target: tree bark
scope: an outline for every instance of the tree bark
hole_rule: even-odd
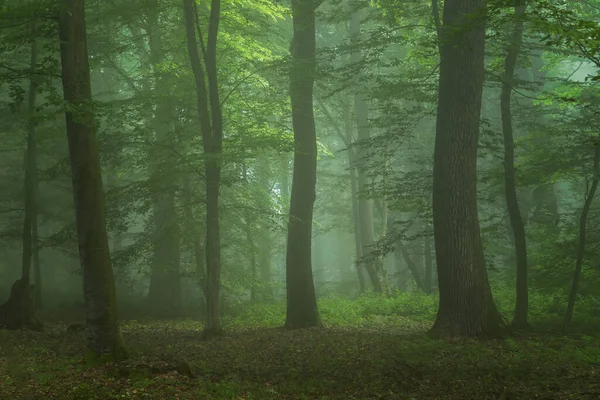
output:
[[[303,328],[321,325],[317,304],[311,261],[312,222],[316,192],[317,150],[315,123],[313,109],[313,91],[316,63],[316,43],[315,4],[313,0],[292,0],[293,36],[290,48],[292,59],[290,74],[290,91],[294,137],[294,161],[290,202],[286,263],[287,310],[285,328]]]
[[[493,300],[486,270],[477,211],[477,175],[476,171],[479,121],[480,117],[484,74],[485,25],[486,0],[447,0],[444,4],[443,25],[440,29],[440,74],[438,108],[434,154],[433,199],[433,221],[439,285],[439,310],[431,332],[435,336],[473,337],[498,334],[504,324]]]
[[[514,163],[515,158],[511,106],[511,95],[514,87],[515,67],[521,49],[524,22],[523,18],[527,4],[526,0],[517,0],[515,7],[514,26],[505,58],[504,73],[501,96],[501,115],[504,149],[505,194],[510,221],[513,233],[516,257],[516,303],[511,327],[520,329],[529,327],[528,320],[528,273],[526,239],[525,230],[520,210],[516,187],[516,169]]]
[[[187,43],[188,52],[195,80],[198,110],[203,143],[205,175],[206,205],[206,300],[207,314],[205,322],[204,338],[222,335],[220,308],[220,282],[221,260],[220,225],[220,197],[223,126],[221,107],[218,90],[216,56],[216,47],[220,16],[220,0],[212,0],[209,19],[207,43],[205,47],[201,34],[201,29],[197,28],[200,38],[196,39],[196,32],[198,16],[194,0],[183,0]],[[198,51],[198,41],[202,49],[202,58]],[[202,64],[201,59],[204,59],[205,74]],[[208,91],[205,82],[206,77],[208,81]]]
[[[108,245],[104,211],[104,199],[100,161],[91,97],[90,75],[87,52],[84,0],[64,0],[64,6],[59,13],[59,28],[64,98],[68,106],[65,113],[67,130],[80,258],[83,272],[83,281],[86,312],[87,342],[87,357],[89,362],[106,359],[113,360],[120,360],[127,357],[119,328],[116,309],[115,285]]]
[[[594,175],[591,186],[588,193],[586,193],[585,200],[579,222],[579,240],[577,249],[576,262],[572,285],[569,296],[568,304],[565,316],[563,329],[565,333],[568,329],[572,318],[579,283],[581,275],[585,252],[586,240],[586,230],[587,218],[595,193],[597,189],[600,177],[600,141],[595,144],[595,149],[593,167],[593,173]]]

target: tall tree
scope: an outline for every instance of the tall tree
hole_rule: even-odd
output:
[[[586,241],[587,219],[600,179],[600,140],[594,139],[594,146],[593,176],[591,185],[588,190],[589,181],[587,181],[584,205],[579,220],[579,239],[577,248],[575,268],[571,288],[569,295],[567,309],[565,315],[564,324],[563,328],[565,332],[568,330],[573,314],[576,297],[581,276],[585,253]]]
[[[514,27],[509,41],[505,59],[501,96],[501,119],[504,145],[505,196],[512,229],[516,256],[516,302],[512,324],[516,328],[528,328],[528,272],[526,238],[524,224],[520,210],[516,187],[515,149],[513,133],[511,106],[511,95],[514,88],[515,69],[521,46],[523,34],[524,16],[527,5],[527,0],[515,0]]]
[[[433,221],[439,285],[439,309],[436,320],[432,328],[432,334],[439,336],[461,336],[470,337],[493,334],[504,324],[493,300],[487,274],[481,239],[477,208],[477,176],[476,171],[479,127],[484,76],[484,59],[486,0],[448,0],[444,2],[443,25],[439,26],[440,69],[437,124],[434,151],[433,197]]]
[[[155,79],[156,107],[152,123],[155,133],[155,137],[149,152],[149,162],[150,176],[153,188],[153,218],[155,234],[153,244],[154,252],[152,262],[152,270],[148,298],[151,308],[167,314],[178,314],[181,310],[180,247],[180,234],[175,203],[176,191],[176,182],[172,179],[175,168],[174,135],[174,115],[170,97],[170,77],[168,72],[164,72],[161,66],[166,54],[163,42],[163,30],[159,20],[159,4],[157,0],[148,2],[147,22],[149,57]]]
[[[368,167],[369,153],[365,142],[369,140],[370,135],[369,124],[369,110],[363,87],[355,89],[353,98],[358,140],[361,141],[357,147],[355,159],[357,170],[358,211],[362,252],[362,261],[375,291],[381,294],[383,287],[378,272],[381,267],[381,261],[376,254],[374,246],[375,242],[375,237],[373,225],[373,201],[366,196],[366,192],[369,182],[367,171]],[[356,47],[360,41],[361,25],[361,13],[359,9],[352,14],[349,25],[349,32],[351,41]],[[359,50],[355,50],[351,56],[352,65],[359,66],[361,62],[361,54]]]
[[[300,328],[317,326],[321,324],[318,311],[312,271],[311,256],[312,223],[316,190],[317,154],[316,132],[313,108],[313,94],[316,64],[316,38],[315,13],[318,2],[311,0],[292,0],[293,36],[290,48],[292,57],[290,73],[290,91],[294,137],[294,160],[289,217],[286,263],[287,311],[285,326],[289,328]]]
[[[104,197],[99,153],[94,116],[91,103],[90,69],[88,61],[85,16],[83,0],[65,0],[59,12],[59,31],[63,90],[67,108],[65,112],[79,250],[80,260],[82,266],[86,316],[88,360],[108,359],[117,360],[125,358],[126,354],[117,319],[115,286],[106,230]]]
[[[219,201],[220,197],[223,131],[223,122],[217,77],[217,36],[219,31],[220,11],[220,0],[212,0],[210,11],[206,46],[202,37],[202,31],[198,25],[198,15],[195,0],[183,0],[188,53],[195,81],[197,101],[204,155],[206,202],[206,286],[205,290],[207,311],[204,334],[205,338],[220,335],[222,331],[220,313],[220,279],[221,263],[220,210]],[[201,47],[201,56],[198,50],[198,40]],[[196,29],[200,37],[196,38]],[[206,84],[208,80],[208,90]]]

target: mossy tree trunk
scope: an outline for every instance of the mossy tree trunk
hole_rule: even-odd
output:
[[[119,360],[125,358],[126,354],[117,319],[115,285],[107,238],[103,187],[99,154],[91,95],[90,74],[87,51],[84,0],[65,0],[61,5],[58,22],[59,26],[62,78],[64,97],[67,107],[65,113],[73,190],[80,260],[82,266],[84,293],[86,311],[87,355],[90,362],[101,360]]]

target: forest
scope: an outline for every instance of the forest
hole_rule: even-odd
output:
[[[600,0],[0,0],[0,400],[224,399],[549,400],[600,400],[600,199]]]

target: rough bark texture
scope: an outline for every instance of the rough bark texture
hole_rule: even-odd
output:
[[[524,22],[523,18],[527,4],[525,0],[518,0],[515,6],[514,27],[505,57],[504,74],[501,95],[501,116],[504,147],[505,195],[514,241],[516,257],[516,302],[512,324],[513,328],[528,328],[528,273],[526,239],[525,230],[520,210],[516,187],[516,171],[514,163],[515,158],[511,106],[511,96],[514,86],[515,69],[517,60],[521,47]]]
[[[365,193],[369,183],[367,173],[368,166],[369,152],[364,142],[370,138],[370,132],[368,124],[368,105],[363,90],[359,88],[355,90],[354,99],[354,107],[358,137],[358,141],[363,142],[356,147],[356,158],[358,177],[357,181],[358,201],[358,212],[360,224],[360,230],[362,250],[362,261],[375,291],[380,293],[384,290],[378,272],[381,261],[374,253],[374,246],[375,238],[373,224],[373,204],[372,200],[366,197]],[[356,45],[360,39],[361,25],[360,11],[356,11],[351,18],[349,26],[349,32],[352,42]],[[356,66],[361,60],[361,55],[359,51],[354,51],[351,56],[351,62]]]
[[[585,196],[585,200],[579,222],[579,240],[577,249],[575,270],[572,285],[569,296],[568,304],[565,316],[564,325],[564,331],[567,331],[572,318],[579,283],[581,276],[582,269],[585,252],[586,240],[586,229],[587,219],[598,185],[600,177],[600,143],[595,143],[595,149],[593,167],[593,173],[594,173],[591,187]]]
[[[486,0],[447,0],[444,4],[443,25],[440,29],[440,75],[438,109],[434,157],[433,200],[433,221],[439,283],[439,310],[431,333],[436,336],[472,337],[496,334],[503,326],[503,321],[495,306],[489,285],[480,235],[477,207],[477,176],[476,171],[479,123],[484,75],[484,61],[485,29],[483,20],[486,10]]]
[[[181,311],[180,247],[180,236],[176,206],[176,185],[173,179],[176,161],[173,149],[175,145],[174,134],[174,118],[172,105],[168,98],[171,90],[168,76],[161,71],[160,64],[163,60],[165,54],[162,39],[162,32],[159,17],[159,6],[158,1],[154,0],[148,3],[148,25],[150,29],[148,33],[149,53],[149,60],[153,67],[155,80],[155,95],[158,99],[152,124],[155,132],[155,137],[152,145],[148,152],[150,177],[153,188],[152,192],[154,232],[152,268],[148,298],[151,309],[163,315],[178,315]]]
[[[197,104],[203,141],[205,176],[206,204],[206,300],[207,314],[205,322],[204,337],[208,338],[222,334],[220,311],[220,281],[221,259],[220,228],[220,194],[221,174],[222,136],[223,124],[217,84],[216,47],[220,15],[220,0],[212,0],[209,21],[207,42],[205,47],[202,37],[196,38],[196,30],[198,17],[195,2],[191,0],[183,0],[188,52],[196,84]],[[202,49],[202,58],[197,50],[199,42]],[[208,79],[208,91],[204,80]],[[205,73],[202,64],[204,58]],[[198,27],[199,35],[202,30]]]
[[[64,99],[68,105],[65,113],[73,189],[80,260],[82,266],[86,316],[88,359],[91,363],[99,359],[107,359],[118,360],[127,357],[119,329],[116,311],[115,286],[108,244],[104,213],[104,198],[99,154],[91,100],[90,75],[87,52],[84,4],[83,0],[65,0],[64,5],[59,14],[59,28]]]
[[[295,147],[288,232],[286,263],[287,310],[285,328],[300,328],[321,326],[317,305],[311,262],[311,250],[312,224],[316,185],[317,156],[316,133],[313,109],[313,90],[316,62],[315,3],[311,0],[292,0],[293,28],[293,36],[291,47],[292,62],[290,73],[290,90]]]

